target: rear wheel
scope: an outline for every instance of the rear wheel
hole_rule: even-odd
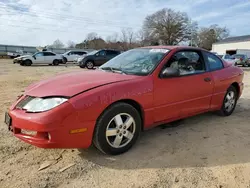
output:
[[[228,116],[232,114],[236,106],[238,98],[238,94],[236,88],[234,86],[230,86],[227,91],[224,98],[222,106],[219,112],[219,115],[224,116]]]
[[[95,130],[94,135],[93,141],[95,146],[101,151],[106,154],[117,155],[125,152],[129,150],[135,143],[139,136],[141,128],[141,119],[140,115],[136,109],[132,106],[126,103],[117,103],[112,106],[105,111],[98,119]]]
[[[25,60],[24,63],[24,65],[29,66],[33,65],[32,64],[32,61],[30,60]]]
[[[90,61],[86,62],[86,67],[89,69],[93,69],[94,67],[94,62]]]
[[[53,63],[54,67],[55,66],[59,65],[59,60],[54,60]]]

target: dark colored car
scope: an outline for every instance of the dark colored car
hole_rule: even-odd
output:
[[[241,65],[245,67],[250,66],[250,62],[247,56],[248,55],[242,54],[236,54],[232,56],[233,58],[234,60],[235,58],[235,65]]]
[[[116,56],[120,54],[121,54],[121,52],[117,50],[106,50],[102,49],[104,50],[94,51],[92,52],[87,54],[87,56],[86,56],[79,62],[79,66],[82,68],[88,67],[86,68],[90,69],[93,69],[94,66],[100,66],[102,65]]]

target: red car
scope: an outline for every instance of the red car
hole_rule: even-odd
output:
[[[217,111],[220,115],[227,116],[231,115],[243,90],[243,71],[239,68],[229,64],[210,52],[197,48],[174,46],[158,46],[133,49],[119,55],[101,66],[95,70],[74,72],[55,76],[49,79],[30,85],[12,106],[5,116],[5,122],[16,137],[30,144],[44,148],[87,148],[93,143],[98,149],[107,154],[117,155],[127,151],[134,145],[139,136],[140,132],[153,127],[209,111]]]

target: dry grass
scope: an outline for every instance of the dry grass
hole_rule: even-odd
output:
[[[0,126],[0,188],[39,187],[133,187],[233,187],[246,187],[250,185],[250,122],[250,93],[249,89],[250,83],[250,75],[247,69],[245,76],[245,91],[233,115],[225,118],[219,117],[213,114],[206,114],[190,118],[184,121],[180,127],[164,129],[156,128],[142,134],[141,138],[132,150],[122,155],[113,157],[104,156],[93,148],[80,152],[77,150],[67,150],[62,154],[62,158],[57,163],[42,171],[37,170],[43,162],[47,160],[51,160],[58,157],[63,150],[46,150],[37,148],[29,145],[15,138],[8,132],[6,127],[3,122],[3,116],[4,112],[22,91],[32,82],[52,76],[55,74],[80,69],[75,66],[66,67],[62,66],[55,67],[51,66],[24,67],[12,64],[12,60],[0,60],[0,90],[1,94],[0,103],[1,107],[0,112],[1,119]],[[77,164],[62,172],[58,172],[61,168],[73,163]]]

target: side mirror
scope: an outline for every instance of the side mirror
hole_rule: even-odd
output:
[[[160,74],[160,78],[164,78],[177,77],[181,74],[180,73],[178,69],[171,68],[167,67],[169,68],[165,68]]]
[[[99,53],[96,53],[95,56],[99,56]]]
[[[36,57],[37,56],[33,55],[33,58],[36,59]]]

